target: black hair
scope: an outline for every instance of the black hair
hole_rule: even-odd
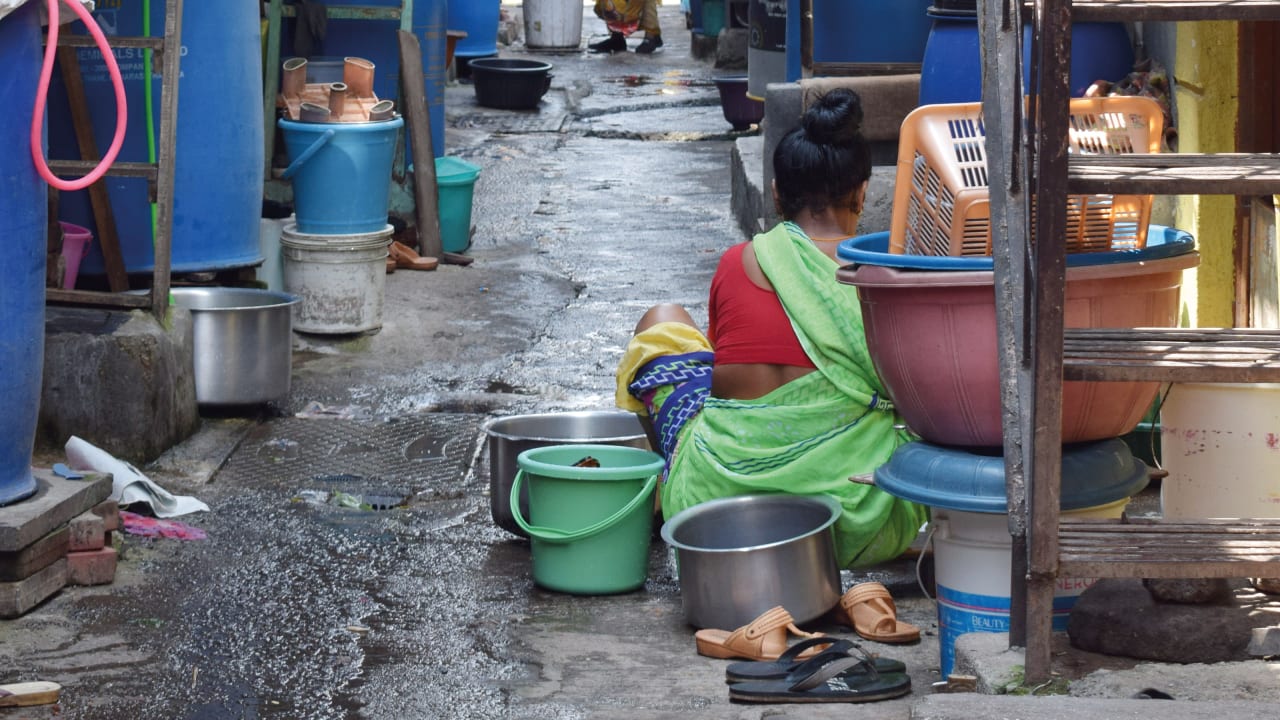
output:
[[[786,134],[775,149],[773,157],[774,176],[778,197],[778,210],[784,219],[793,219],[800,210],[807,209],[813,213],[818,213],[847,198],[871,176],[870,145],[861,132],[863,113],[860,97],[852,90],[840,88],[829,91],[811,104],[802,117],[799,125]]]

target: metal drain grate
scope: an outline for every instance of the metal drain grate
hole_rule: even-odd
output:
[[[392,420],[301,419],[289,418],[268,422],[251,432],[220,472],[234,480],[290,485],[332,484],[338,490],[346,481],[357,485],[368,481],[380,487],[448,488],[456,486],[464,478],[481,440],[481,425],[486,416],[471,414],[429,414]]]
[[[481,113],[466,114],[450,120],[453,126],[459,128],[482,128],[495,132],[519,133],[560,132],[568,118],[568,114],[563,112],[552,112],[522,113],[510,112],[501,114]]]

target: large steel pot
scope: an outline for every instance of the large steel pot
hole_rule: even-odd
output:
[[[661,529],[662,539],[676,551],[683,609],[686,622],[694,627],[732,630],[747,624],[765,611],[781,604],[799,624],[818,618],[835,606],[840,598],[840,573],[836,558],[832,527],[842,512],[839,502],[827,495],[750,495],[712,500],[684,509],[666,522]]]
[[[635,413],[617,410],[607,411],[580,411],[509,416],[490,420],[485,429],[489,442],[490,500],[492,518],[499,527],[522,537],[529,536],[515,523],[510,502],[511,486],[519,468],[517,459],[521,452],[534,448],[564,444],[606,444],[648,449],[650,445]],[[520,508],[523,517],[529,517],[527,486],[521,489]]]
[[[247,288],[211,287],[184,287],[171,289],[172,305],[190,310],[192,315],[195,386],[197,403],[208,405],[255,404],[283,398],[290,390],[292,338],[291,308],[299,299],[293,295],[275,291]]]

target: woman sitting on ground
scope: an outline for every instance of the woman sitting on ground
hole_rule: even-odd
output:
[[[725,252],[710,286],[709,332],[704,336],[683,306],[668,304],[651,307],[641,318],[618,369],[617,403],[640,414],[655,448],[669,460],[659,493],[664,517],[714,498],[760,493],[827,494],[839,500],[844,510],[835,527],[838,560],[844,567],[863,567],[895,558],[908,547],[927,518],[926,509],[849,478],[870,472],[888,460],[897,446],[911,440],[875,372],[867,349],[856,288],[836,281],[838,244],[855,234],[871,171],[870,146],[860,131],[862,112],[859,96],[848,90],[833,90],[812,105],[774,151],[774,201],[783,223]]]

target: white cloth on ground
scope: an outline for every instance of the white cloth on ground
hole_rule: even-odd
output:
[[[125,506],[139,502],[147,503],[157,517],[167,518],[210,509],[208,505],[194,497],[174,495],[158,485],[129,463],[118,459],[101,449],[76,436],[72,436],[64,445],[68,464],[74,469],[110,473],[113,477],[113,490],[109,499],[117,501],[118,505]]]

